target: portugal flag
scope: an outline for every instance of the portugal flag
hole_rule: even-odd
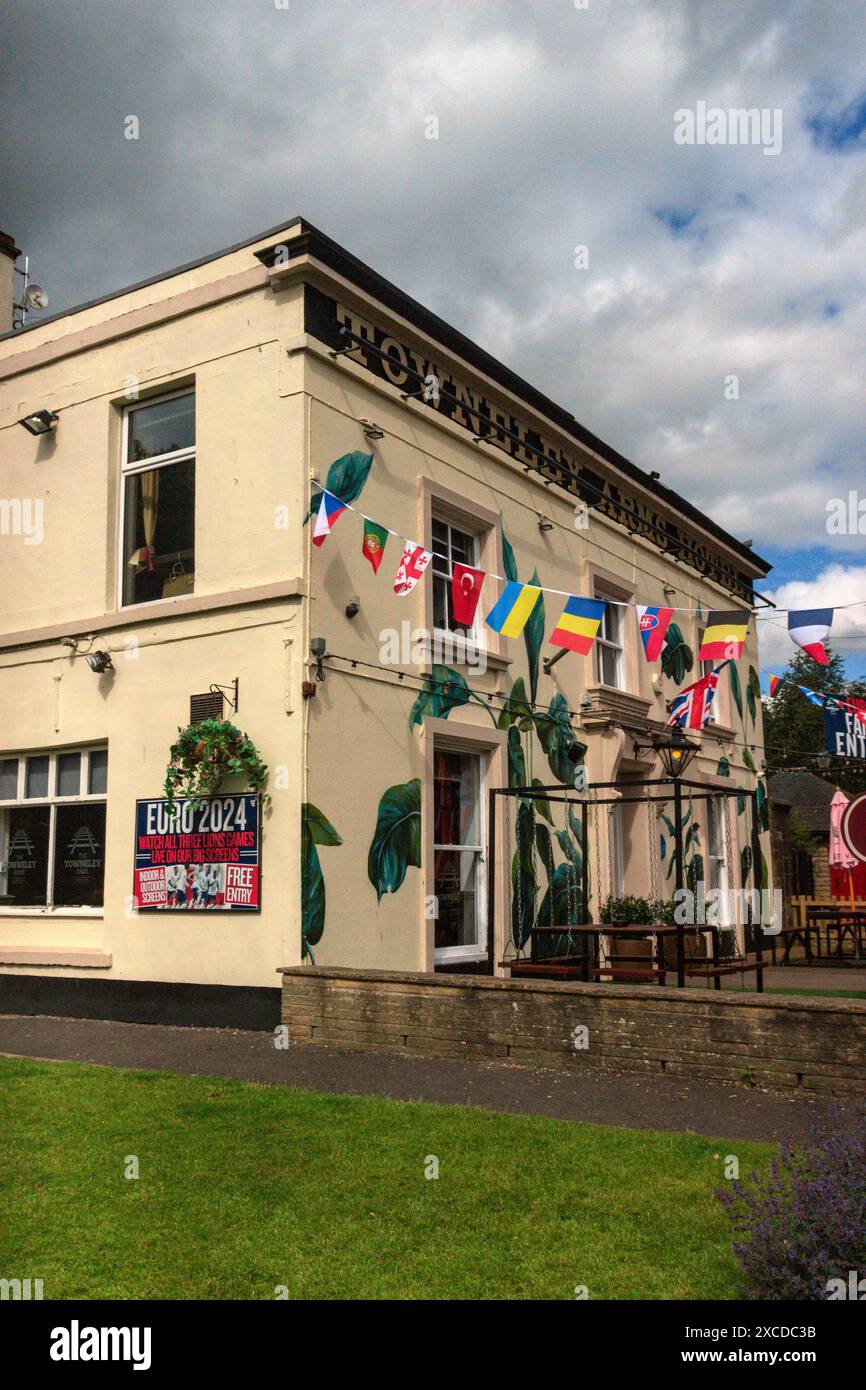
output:
[[[369,561],[373,569],[377,574],[382,560],[389,531],[385,528],[365,518],[362,546],[362,553]]]

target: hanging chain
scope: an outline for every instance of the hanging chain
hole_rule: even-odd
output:
[[[653,802],[648,802],[647,807],[649,831],[649,853],[650,883],[653,901],[657,900],[659,896],[658,871],[658,856],[659,844],[658,815]]]

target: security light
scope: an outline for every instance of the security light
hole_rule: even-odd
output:
[[[324,658],[328,655],[326,639],[319,637],[311,638],[310,645],[311,652],[316,661],[316,669],[315,680],[318,682],[324,682],[326,678],[325,671],[322,663]]]
[[[347,618],[352,619],[356,616],[360,610],[360,602],[357,595],[353,595],[349,602],[345,606],[345,614]]]
[[[103,650],[97,650],[86,654],[85,658],[91,670],[98,674],[114,670],[113,662],[109,653]]]
[[[45,435],[56,428],[58,418],[57,414],[47,409],[42,409],[32,413],[18,421],[29,433],[35,436]]]

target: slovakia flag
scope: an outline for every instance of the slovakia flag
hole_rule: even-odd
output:
[[[407,541],[395,576],[394,589],[396,594],[402,596],[409,594],[414,588],[429,564],[431,559],[431,552],[423,547]]]
[[[638,606],[637,610],[639,626],[647,661],[656,661],[660,656],[665,646],[667,631],[672,619],[674,610],[669,608]]]

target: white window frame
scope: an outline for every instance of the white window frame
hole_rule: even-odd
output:
[[[626,683],[625,648],[625,609],[619,599],[600,584],[595,584],[594,597],[605,602],[606,606],[595,642],[596,650],[595,660],[597,683],[609,689],[614,689],[625,692],[627,688]],[[616,668],[616,684],[612,685],[603,678],[602,663],[602,650],[613,652]],[[604,636],[608,615],[612,611],[616,613],[619,640],[615,642]]]
[[[480,568],[480,536],[476,530],[468,529],[466,521],[454,519],[446,507],[438,506],[434,497],[431,509],[431,549],[434,553],[430,568],[432,582],[431,595],[431,604],[435,604],[434,592],[437,580],[450,586],[453,578],[453,563],[451,537],[452,530],[458,530],[471,541],[471,558],[468,562],[473,568]],[[485,631],[481,616],[482,604],[479,600],[471,629],[461,632],[435,626],[434,620],[432,636],[434,644],[450,644],[456,661],[467,661],[475,653],[485,649]],[[437,524],[448,528],[447,554],[448,574],[444,575],[436,569],[439,542],[434,542],[432,528]]]
[[[457,946],[434,947],[434,965],[462,961],[481,961],[487,959],[487,866],[485,853],[488,755],[482,750],[469,749],[462,743],[435,735],[433,748],[434,772],[432,791],[435,823],[435,757],[437,752],[453,752],[472,758],[477,766],[477,823],[478,843],[454,845],[433,842],[434,859],[436,850],[444,851],[476,852],[476,942]]]
[[[95,793],[80,790],[89,786],[91,756],[95,753],[105,753],[107,763],[108,743],[99,744],[0,752],[0,762],[17,759],[18,763],[17,795],[13,798],[0,797],[0,811],[19,807],[46,806],[50,807],[48,850],[47,848],[48,874],[45,904],[19,905],[0,903],[0,916],[73,916],[103,917],[104,907],[104,878],[103,883],[103,905],[55,907],[53,903],[54,885],[54,858],[56,839],[56,807],[74,804],[108,804],[107,780],[105,792]],[[59,757],[73,753],[81,754],[81,771],[78,795],[61,795],[57,789]],[[25,796],[28,760],[47,756],[49,761],[47,795],[39,797]],[[0,860],[5,866],[8,846],[0,838]],[[5,883],[6,876],[4,872],[0,883]]]
[[[140,461],[134,461],[129,458],[130,425],[132,414],[137,410],[185,396],[192,396],[195,410],[196,400],[195,386],[187,386],[132,402],[124,408],[122,427],[122,445],[119,508],[117,606],[122,609],[144,609],[154,603],[173,602],[172,598],[146,600],[140,603],[127,602],[124,597],[127,559],[126,517],[126,480],[131,476],[191,460],[195,463],[197,454],[197,430],[196,442],[192,447],[173,451]],[[190,595],[176,595],[175,599]]]

